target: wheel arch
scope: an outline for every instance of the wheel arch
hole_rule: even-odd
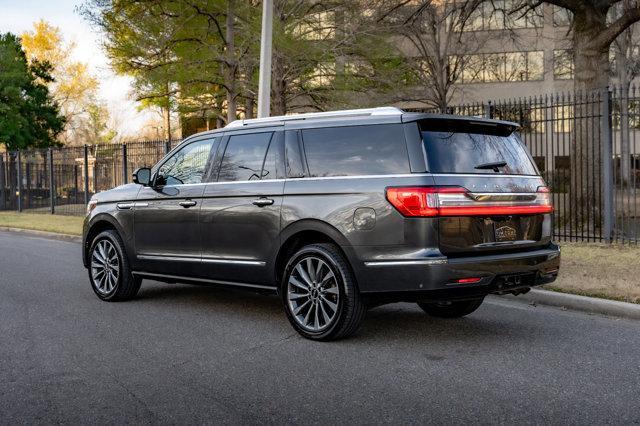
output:
[[[328,223],[320,220],[312,219],[303,219],[290,224],[281,233],[280,238],[281,244],[273,262],[274,268],[274,277],[279,289],[286,264],[291,255],[305,245],[316,243],[330,243],[336,245],[340,250],[347,260],[355,275],[357,269],[354,263],[357,259],[346,237],[337,229]]]
[[[88,267],[88,253],[92,243],[96,236],[107,230],[112,230],[116,231],[126,246],[127,245],[122,227],[114,217],[108,214],[102,213],[91,219],[88,225],[83,242],[83,263],[85,267]]]

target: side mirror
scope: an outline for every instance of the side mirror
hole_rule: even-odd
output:
[[[151,177],[151,169],[144,167],[143,168],[139,168],[135,170],[132,176],[133,178],[133,182],[137,184],[140,184],[144,186],[148,186],[150,185]]]

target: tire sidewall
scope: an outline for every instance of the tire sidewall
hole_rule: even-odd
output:
[[[296,330],[305,337],[314,340],[321,340],[333,335],[341,326],[347,313],[344,307],[348,296],[345,287],[345,272],[336,261],[331,253],[319,246],[312,245],[310,246],[305,246],[291,257],[285,268],[280,288],[281,297],[285,312],[289,321]],[[320,257],[331,269],[337,279],[339,293],[338,308],[337,306],[338,313],[328,328],[317,332],[308,331],[299,325],[290,309],[288,297],[288,283],[289,277],[295,265],[302,260],[311,256]]]
[[[122,285],[122,282],[124,278],[124,263],[125,259],[119,242],[116,236],[114,236],[112,231],[104,231],[94,238],[91,244],[89,252],[89,277],[92,289],[99,298],[106,301],[114,299],[117,297],[118,291]],[[91,263],[93,256],[94,249],[99,242],[107,239],[113,246],[115,248],[118,259],[119,270],[118,277],[116,284],[110,293],[106,294],[99,292],[93,278]]]

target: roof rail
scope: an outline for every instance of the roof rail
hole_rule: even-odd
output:
[[[321,119],[366,116],[402,115],[404,111],[395,107],[376,107],[378,108],[359,109],[332,111],[326,112],[308,113],[252,119],[248,119],[236,120],[224,127],[227,128],[236,128],[250,125],[259,124],[278,123],[283,122],[300,120]]]

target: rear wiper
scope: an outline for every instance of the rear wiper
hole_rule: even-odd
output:
[[[504,161],[496,161],[498,162],[493,162],[480,164],[476,166],[475,165],[475,169],[491,169],[496,172],[499,172],[499,168],[504,167],[508,164]]]

